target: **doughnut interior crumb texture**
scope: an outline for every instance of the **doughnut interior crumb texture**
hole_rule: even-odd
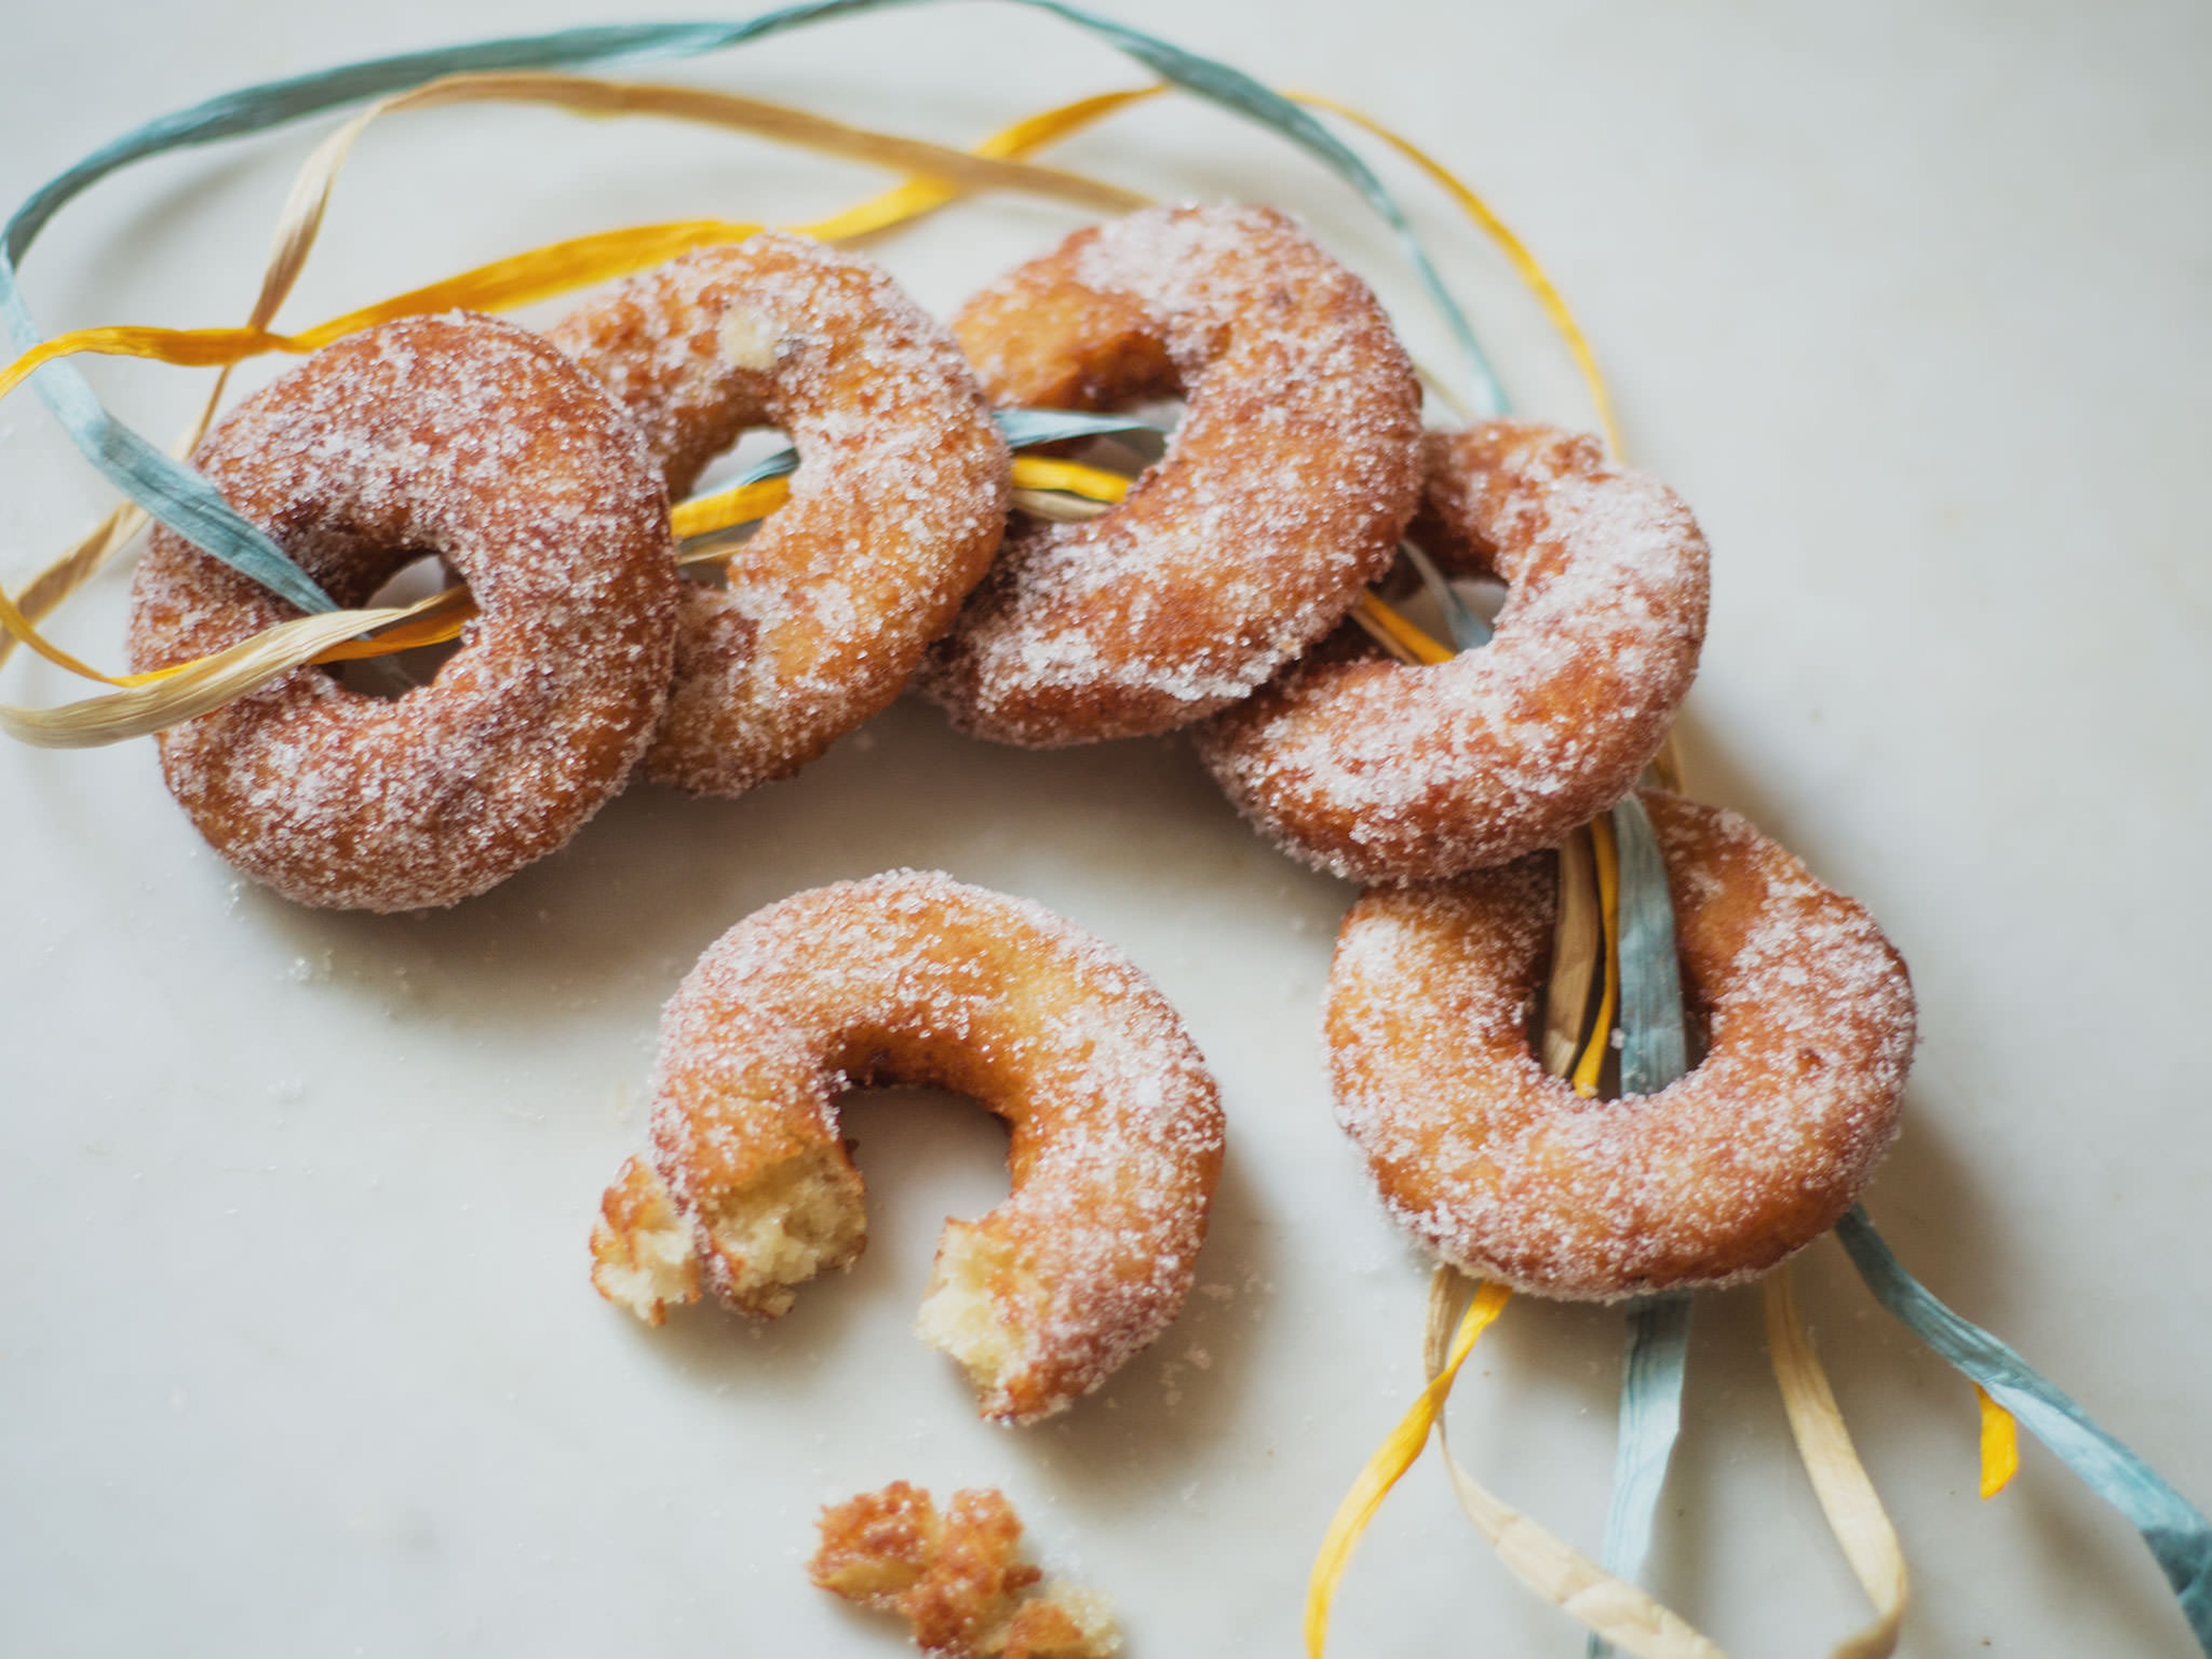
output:
[[[698,1221],[722,1270],[721,1283],[730,1301],[750,1312],[776,1317],[787,1310],[793,1299],[793,1288],[828,1268],[849,1267],[864,1248],[866,1225],[860,1180],[842,1154],[816,1146],[769,1166],[750,1181],[702,1200]]]
[[[917,1332],[967,1370],[986,1417],[1028,1423],[1066,1407],[1158,1335],[1178,1312],[1192,1282],[1222,1156],[1223,1121],[1214,1084],[1181,1021],[1158,991],[1120,952],[1033,903],[962,885],[940,874],[900,872],[799,894],[742,921],[705,953],[665,1010],[654,1085],[650,1171],[688,1236],[702,1281],[733,1306],[769,1317],[787,1310],[796,1284],[855,1258],[866,1241],[862,1180],[838,1133],[836,1101],[848,1089],[890,1082],[942,1087],[974,1097],[1008,1122],[1009,1198],[983,1218],[947,1224]],[[594,1283],[651,1319],[675,1273],[665,1218],[628,1166],[607,1194],[594,1243]]]
[[[1686,1000],[1709,1023],[1708,1052],[1695,1068],[1650,1096],[1583,1101],[1531,1052],[1527,1022],[1553,929],[1554,859],[1548,852],[1444,883],[1369,888],[1345,919],[1330,975],[1328,1030],[1338,1118],[1367,1156],[1371,1176],[1392,1215],[1447,1262],[1547,1298],[1608,1300],[1662,1290],[1721,1287],[1761,1273],[1829,1229],[1863,1191],[1893,1140],[1915,1040],[1915,1002],[1904,963],[1863,908],[1815,881],[1801,863],[1735,814],[1650,790],[1643,793],[1668,865]]]
[[[773,425],[787,433],[799,459],[788,500],[729,555],[721,586],[684,583],[668,712],[645,766],[651,776],[700,793],[730,795],[794,772],[893,701],[990,564],[1002,537],[1010,499],[1010,456],[972,372],[947,329],[920,308],[874,261],[789,234],[768,232],[734,246],[703,249],[610,288],[556,323],[550,337],[608,387],[637,422],[672,495],[688,493],[702,469],[750,428]]]
[[[392,701],[352,693],[322,668],[306,665],[252,695],[159,734],[163,778],[204,838],[239,869],[300,903],[390,912],[453,904],[564,844],[620,787],[652,738],[669,694],[678,602],[665,493],[635,428],[601,387],[538,336],[496,319],[460,314],[404,319],[330,345],[242,404],[199,446],[194,462],[245,517],[264,529],[342,606],[362,605],[392,574],[427,550],[441,554],[468,584],[478,611],[434,681]],[[133,581],[129,643],[133,668],[143,672],[219,651],[296,614],[289,604],[160,527]]]
[[[917,680],[963,731],[997,741],[1047,746],[1164,732],[1243,699],[1341,620],[1365,584],[1387,568],[1419,496],[1419,390],[1409,362],[1372,294],[1279,211],[1256,207],[1152,208],[1079,233],[974,296],[953,325],[988,393],[1007,405],[1099,409],[1181,392],[1188,403],[1165,453],[1111,510],[1079,523],[1016,521],[991,572]]]
[[[954,1221],[945,1231],[934,1262],[930,1287],[916,1317],[916,1335],[962,1365],[987,1410],[1005,1410],[1012,1403],[1008,1382],[1034,1362],[1030,1346],[1011,1312],[1043,1305],[1042,1287],[1010,1248],[973,1225]]]
[[[605,1298],[625,1307],[652,1326],[665,1323],[666,1307],[697,1301],[701,1285],[699,1262],[690,1225],[678,1213],[659,1177],[645,1158],[632,1157],[607,1190],[592,1233],[592,1283]]]
[[[897,1480],[885,1488],[823,1508],[818,1521],[820,1545],[807,1570],[815,1584],[857,1603],[904,1618],[915,1644],[939,1659],[1103,1659],[1120,1651],[1121,1641],[1107,1599],[1100,1593],[1058,1582],[1038,1587],[1042,1573],[1020,1556],[1021,1524],[1001,1492],[993,1489],[961,1490],[941,1514],[927,1492]]]

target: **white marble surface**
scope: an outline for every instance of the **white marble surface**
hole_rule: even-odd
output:
[[[1424,1266],[1382,1220],[1328,1113],[1316,1025],[1331,933],[1350,890],[1296,869],[1244,832],[1177,741],[1039,756],[974,746],[903,704],[799,779],[724,805],[635,791],[560,855],[455,913],[404,921],[302,912],[238,883],[170,805],[145,744],[84,755],[0,751],[0,846],[12,876],[0,965],[9,1069],[0,1144],[0,1650],[28,1654],[889,1654],[891,1632],[813,1592],[799,1572],[817,1503],[889,1480],[1004,1485],[1049,1560],[1111,1590],[1138,1656],[1290,1652],[1310,1550],[1351,1474],[1414,1390]],[[1940,1295],[2006,1335],[2199,1501],[2212,1500],[2212,1283],[2200,1231],[2212,1194],[2203,1072],[2212,578],[2201,526],[2212,380],[2212,15],[2194,5],[1146,4],[1120,13],[1255,70],[1383,112],[1476,180],[1550,263],[1613,373],[1632,450],[1693,502],[1717,554],[1712,637],[1685,727],[1694,790],[1744,810],[1878,914],[1913,965],[1924,1025],[1907,1130],[1869,1201],[1893,1243]],[[939,1222],[1002,1190],[990,1121],[959,1103],[896,1097],[853,1109],[874,1206],[867,1258],[768,1331],[703,1311],[648,1333],[590,1293],[582,1243],[600,1184],[642,1135],[639,1101],[658,1005],[703,944],[752,907],[804,886],[907,863],[1040,898],[1126,946],[1183,1008],[1224,1083],[1234,1142],[1200,1297],[1163,1342],[1067,1418],[1023,1434],[980,1425],[950,1367],[906,1334]],[[1803,1259],[1802,1287],[1839,1395],[1917,1569],[1908,1654],[2193,1652],[2139,1542],[2035,1447],[2013,1492],[1978,1504],[1970,1393],[1878,1313],[1828,1242]],[[869,189],[866,173],[684,130],[504,111],[398,120],[365,143],[290,318],[313,318],[551,236],[652,217],[806,216]],[[136,119],[241,82],[401,46],[607,17],[622,0],[176,6],[12,7],[0,192],[9,202]],[[1705,1303],[1655,1586],[1735,1654],[1821,1653],[1862,1609],[1791,1454],[1749,1297]],[[242,315],[303,130],[148,166],[72,209],[27,262],[42,322],[228,323]],[[1118,60],[1037,17],[965,4],[887,16],[664,71],[959,142],[1058,96],[1130,81]],[[1595,1548],[1610,1453],[1619,1316],[1516,1304],[1462,1389],[1463,1450],[1504,1492]],[[1425,1464],[1382,1515],[1343,1593],[1334,1654],[1579,1653],[1579,1638],[1489,1562]],[[1425,357],[1447,360],[1440,333],[1347,196],[1306,162],[1206,112],[1157,106],[1059,155],[1155,192],[1279,200],[1376,278]],[[0,407],[0,568],[19,580],[107,503],[31,398]],[[1586,418],[1564,359],[1492,253],[1396,171],[1525,409]],[[1059,209],[1004,202],[939,220],[881,251],[937,308],[1072,222]],[[126,364],[94,374],[155,436],[180,426],[202,377]],[[57,630],[100,661],[118,659],[122,580],[104,581]],[[73,684],[35,664],[7,673],[10,701],[58,702]]]

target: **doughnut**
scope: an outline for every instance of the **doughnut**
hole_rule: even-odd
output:
[[[1550,845],[1626,794],[1660,747],[1695,672],[1708,611],[1708,548],[1687,507],[1654,477],[1608,465],[1596,441],[1531,422],[1498,421],[1424,438],[1424,508],[1413,533],[1447,572],[1502,579],[1510,589],[1492,641],[1440,664],[1416,666],[1330,652],[1303,663],[1200,731],[1198,747],[1210,770],[1238,810],[1296,857],[1338,875],[1364,881],[1441,878],[1508,861]]]
[[[881,1490],[823,1508],[817,1523],[821,1543],[807,1570],[814,1584],[848,1600],[906,1619],[916,1646],[943,1659],[1106,1659],[1121,1646],[1109,1604],[1098,1593],[1056,1582],[1036,1589],[1043,1575],[1020,1557],[1021,1523],[1001,1492],[988,1488],[957,1491],[941,1514],[927,1492],[897,1480]]]
[[[987,1417],[1023,1423],[1054,1413],[1096,1386],[1173,1320],[1189,1289],[1222,1156],[1223,1121],[1214,1084],[1175,1011],[1125,956],[1039,907],[930,874],[903,871],[803,892],[741,921],[707,951],[664,1011],[655,1078],[650,1159],[632,1159],[607,1194],[592,1237],[595,1285],[654,1324],[668,1304],[696,1297],[701,1279],[738,1309],[772,1317],[789,1308],[795,1286],[827,1267],[850,1266],[866,1242],[861,1179],[840,1138],[835,1100],[846,1089],[893,1083],[937,1086],[975,1096],[1009,1125],[1010,1197],[980,1221],[947,1223],[916,1332],[964,1366]]]
[[[1166,452],[1114,509],[1084,523],[1016,523],[993,569],[917,682],[968,733],[1006,743],[1048,747],[1166,732],[1239,702],[1336,624],[1389,560],[1418,500],[1419,389],[1410,364],[1372,294],[1278,212],[1259,207],[1155,208],[1076,234],[971,299],[954,328],[991,397],[1002,404],[1093,409],[1180,392],[1188,410]]]
[[[872,262],[787,234],[768,232],[738,245],[704,249],[616,286],[556,323],[550,337],[611,389],[638,423],[673,496],[688,494],[705,465],[751,427],[782,428],[800,458],[789,500],[733,552],[724,587],[684,584],[669,712],[645,763],[647,775],[702,793],[729,795],[793,773],[894,700],[997,553],[1010,500],[1008,449],[955,342]]]
[[[1693,1069],[1651,1096],[1585,1100],[1543,1069],[1529,1049],[1531,1008],[1552,940],[1557,854],[1545,852],[1443,884],[1372,887],[1352,907],[1340,935],[1330,975],[1327,1028],[1337,1110],[1391,1214],[1448,1263],[1542,1297],[1607,1300],[1662,1290],[1726,1286],[1767,1269],[1831,1227],[1858,1197],[1893,1139],[1915,1038],[1915,1005],[1905,964],[1863,907],[1816,882],[1796,860],[1731,812],[1646,791],[1673,896],[1686,1006],[1705,1030],[1705,1056]]]
[[[426,552],[440,555],[469,585],[479,613],[433,681],[390,700],[351,692],[322,668],[304,665],[248,696],[159,734],[166,783],[208,842],[235,867],[301,904],[391,912],[449,905],[484,890],[564,843],[620,787],[651,738],[667,695],[677,597],[665,494],[629,423],[600,386],[537,335],[489,318],[457,314],[391,322],[338,341],[245,402],[201,445],[194,461],[243,515],[263,528],[342,606],[362,605],[393,573]],[[128,649],[141,672],[218,651],[296,614],[290,605],[166,530],[156,530],[133,586]]]

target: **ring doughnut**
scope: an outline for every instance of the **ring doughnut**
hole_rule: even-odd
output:
[[[593,1237],[594,1285],[656,1324],[666,1303],[694,1300],[702,1278],[735,1307],[771,1317],[788,1309],[796,1284],[854,1260],[866,1243],[861,1179],[839,1136],[835,1098],[846,1089],[890,1083],[935,1085],[975,1097],[1009,1124],[1010,1197],[980,1221],[947,1223],[917,1332],[966,1368],[987,1417],[1023,1423],[1055,1413],[1097,1384],[1170,1322],[1188,1291],[1222,1157],[1223,1121],[1213,1081],[1176,1012],[1125,956],[1035,904],[960,884],[940,874],[900,872],[805,892],[754,914],[709,947],[664,1012],[648,1162],[633,1158],[608,1193]]]
[[[243,404],[203,443],[194,460],[244,516],[263,527],[342,607],[364,604],[393,573],[425,552],[439,553],[469,584],[479,614],[433,681],[391,701],[356,694],[313,665],[295,670],[257,693],[159,734],[164,779],[205,839],[232,865],[300,903],[390,912],[451,904],[483,891],[563,843],[618,789],[650,738],[665,699],[677,599],[665,495],[630,426],[602,389],[537,335],[485,317],[413,317],[366,331],[325,349]],[[133,584],[129,654],[141,672],[220,650],[295,614],[290,605],[166,530],[157,530]]]
[[[990,395],[1002,404],[1092,409],[1180,392],[1188,408],[1162,460],[1144,472],[1120,506],[1086,523],[1018,525],[951,635],[935,647],[919,684],[970,734],[1035,747],[1158,733],[1239,702],[1341,620],[1364,584],[1385,568],[1418,497],[1419,389],[1408,361],[1369,289],[1272,209],[1188,206],[1150,210],[1079,233],[970,300],[953,326]]]
[[[1551,845],[1626,794],[1657,750],[1694,676],[1707,620],[1708,548],[1687,507],[1656,478],[1608,465],[1596,441],[1531,422],[1499,421],[1425,439],[1425,511],[1415,533],[1447,572],[1502,578],[1510,589],[1491,642],[1431,666],[1320,653],[1200,731],[1200,751],[1226,794],[1250,820],[1298,858],[1339,875],[1365,881],[1437,878],[1498,864]]]
[[[953,339],[872,262],[785,234],[764,233],[736,246],[704,249],[626,282],[570,313],[550,337],[608,386],[641,426],[673,496],[688,493],[704,466],[750,428],[772,424],[786,430],[800,458],[789,498],[728,560],[726,588],[684,584],[669,713],[646,762],[647,775],[701,793],[730,794],[792,774],[895,699],[998,551],[1010,498],[1008,450]]]
[[[1645,791],[1673,893],[1686,1004],[1709,1029],[1705,1058],[1690,1072],[1650,1097],[1583,1101],[1530,1053],[1529,1011],[1552,938],[1556,855],[1547,852],[1445,884],[1370,889],[1346,918],[1332,967],[1327,1025],[1339,1121],[1366,1153],[1370,1174],[1393,1216],[1450,1264],[1544,1297],[1587,1300],[1730,1284],[1768,1268],[1829,1228],[1857,1198],[1893,1139],[1915,1037],[1915,1005],[1905,964],[1863,907],[1817,883],[1797,860],[1733,813]]]

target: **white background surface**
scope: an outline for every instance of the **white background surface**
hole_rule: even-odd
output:
[[[171,806],[144,744],[84,755],[0,751],[0,1018],[10,1064],[0,1124],[0,1650],[19,1653],[879,1655],[895,1633],[805,1584],[815,1505],[891,1479],[1005,1486],[1046,1560],[1111,1592],[1138,1656],[1291,1652],[1307,1559],[1350,1477],[1414,1391],[1425,1266],[1382,1221],[1328,1112],[1316,1024],[1332,932],[1351,890],[1297,869],[1245,832],[1176,740],[1036,756],[964,743],[927,706],[902,705],[800,778],[728,804],[635,790],[557,856],[459,911],[415,920],[310,914],[238,883]],[[2004,1334],[2199,1502],[2212,1501],[2212,1282],[2202,1241],[2212,1180],[2203,1063],[2212,586],[2201,504],[2212,431],[2211,14],[2190,5],[1756,7],[1704,5],[1121,5],[1116,13],[1282,83],[1316,86],[1388,117],[1483,187],[1551,265],[1613,374],[1633,453],[1687,496],[1717,550],[1713,629],[1684,730],[1692,790],[1741,809],[1873,908],[1912,963],[1924,1031],[1904,1136],[1869,1204],[1907,1263],[1963,1312]],[[963,1103],[905,1096],[854,1106],[873,1229],[866,1261],[765,1331],[703,1310],[650,1333],[591,1294],[583,1243],[601,1184],[636,1146],[656,1008],[701,947],[752,908],[805,886],[907,863],[1050,903],[1128,949],[1184,1011],[1224,1084],[1233,1142],[1198,1296],[1167,1338],[1070,1415],[1027,1433],[979,1425],[953,1369],[906,1334],[939,1222],[1004,1190],[990,1120]],[[2194,1651],[2135,1536],[2033,1444],[2013,1492],[1978,1504],[1971,1392],[1877,1311],[1826,1241],[1800,1267],[1821,1352],[1917,1568],[1910,1654]],[[551,237],[652,218],[811,216],[876,187],[868,173],[688,129],[510,111],[404,117],[365,143],[289,319],[306,321]],[[17,4],[0,118],[0,197],[10,202],[130,124],[238,83],[400,47],[612,17],[618,3]],[[1737,1655],[1820,1654],[1863,1610],[1794,1461],[1748,1293],[1704,1301],[1655,1588]],[[226,324],[244,316],[286,180],[319,125],[142,167],[69,211],[27,262],[40,321]],[[653,74],[726,86],[957,143],[1060,97],[1139,79],[1117,58],[1042,18],[965,4],[853,22]],[[1471,1368],[1455,1418],[1464,1455],[1506,1495],[1595,1550],[1611,1451],[1619,1316],[1518,1302]],[[1370,1533],[1340,1599],[1334,1655],[1579,1653],[1579,1637],[1497,1570],[1424,1463]],[[1297,155],[1208,111],[1158,105],[1054,155],[1153,192],[1279,201],[1377,282],[1421,356],[1449,363],[1440,332],[1348,194]],[[1566,362],[1492,254],[1394,168],[1524,409],[1585,421]],[[0,550],[18,581],[108,504],[31,397],[0,407]],[[878,251],[938,310],[1075,222],[1058,208],[1000,202],[947,216]],[[199,374],[130,364],[92,371],[125,415],[166,441],[204,387]],[[120,659],[121,578],[72,608],[57,631],[101,662]],[[79,688],[36,664],[8,673],[10,701],[58,702]]]

